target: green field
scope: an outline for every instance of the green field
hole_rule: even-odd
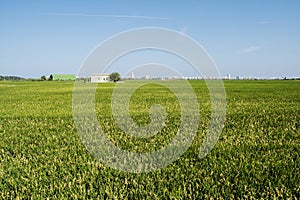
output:
[[[126,173],[107,167],[95,159],[85,148],[78,136],[72,114],[72,94],[74,83],[61,81],[36,82],[24,81],[0,81],[0,197],[6,199],[26,198],[41,199],[49,198],[112,199],[171,199],[238,198],[246,199],[251,198],[285,198],[298,199],[300,195],[300,81],[284,80],[233,80],[224,82],[227,95],[227,112],[225,126],[218,142],[208,156],[202,159],[198,159],[198,153],[210,119],[210,104],[207,89],[203,81],[190,81],[196,93],[200,104],[201,119],[198,134],[191,147],[174,163],[160,170],[147,173]],[[139,139],[128,136],[115,126],[111,116],[110,99],[114,87],[113,83],[99,84],[96,95],[96,108],[100,124],[108,134],[108,138],[121,148],[136,152],[153,151],[167,144],[178,128],[180,111],[176,98],[166,88],[153,84],[142,87],[132,96],[130,108],[132,118],[139,124],[144,125],[150,122],[148,111],[150,105],[159,103],[166,107],[167,115],[166,128],[154,138],[146,139]]]

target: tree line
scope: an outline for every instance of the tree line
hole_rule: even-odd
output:
[[[3,80],[23,80],[26,79],[21,77],[15,76],[1,76],[0,74],[0,81]]]
[[[47,78],[45,75],[43,75],[38,79],[31,79],[33,78],[27,79],[22,77],[16,76],[4,76],[0,75],[0,81],[10,80],[10,81],[14,80],[12,81],[24,80],[41,81],[53,80],[52,74],[48,79]],[[121,77],[119,73],[118,72],[114,72],[109,75],[110,81],[116,82],[121,80]]]

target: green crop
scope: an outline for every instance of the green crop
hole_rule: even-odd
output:
[[[238,198],[243,199],[300,198],[300,131],[299,127],[300,115],[300,82],[284,80],[236,80],[224,81],[227,98],[227,112],[225,126],[218,142],[208,156],[202,159],[198,158],[199,149],[210,122],[211,104],[209,94],[204,81],[189,81],[197,95],[200,107],[200,120],[198,134],[190,148],[176,161],[163,169],[147,173],[126,173],[108,167],[101,163],[89,153],[79,139],[73,118],[72,107],[72,95],[74,82],[54,81],[50,82],[8,81],[0,81],[0,197],[6,199],[44,199],[49,198],[70,199],[171,199]],[[144,125],[150,122],[149,109],[153,104],[160,104],[165,108],[167,115],[164,129],[154,137],[144,139],[136,138],[125,133],[116,126],[112,117],[111,98],[115,83],[98,84],[95,100],[95,106],[99,123],[109,138],[118,147],[135,152],[147,152],[156,150],[168,144],[178,129],[180,122],[180,107],[175,95],[165,87],[155,84],[146,85],[138,89],[131,98],[130,107],[130,115],[137,124]]]

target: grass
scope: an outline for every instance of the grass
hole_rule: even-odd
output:
[[[227,113],[225,127],[218,142],[210,154],[202,159],[198,159],[198,152],[209,122],[210,112],[210,105],[208,92],[203,81],[190,81],[200,101],[200,109],[201,119],[198,134],[191,147],[175,162],[160,170],[148,173],[132,174],[118,171],[108,167],[96,160],[86,149],[79,139],[72,116],[72,98],[73,82],[18,82],[4,81],[0,82],[0,197],[14,199],[31,198],[35,199],[56,198],[142,199],[167,199],[240,198],[247,199],[286,198],[295,199],[300,197],[300,131],[299,127],[300,115],[300,82],[279,80],[261,81],[232,80],[224,82],[227,95]],[[172,138],[177,128],[179,109],[175,97],[165,88],[155,85],[147,85],[136,91],[131,100],[130,109],[132,118],[141,125],[149,123],[148,109],[154,103],[160,103],[165,106],[168,114],[167,118],[166,129],[156,137],[148,139],[136,139],[121,132],[112,120],[110,106],[110,96],[113,90],[114,84],[101,84],[97,90],[96,99],[96,108],[100,123],[108,133],[108,137],[118,146],[131,151],[152,151],[168,143],[168,138]]]

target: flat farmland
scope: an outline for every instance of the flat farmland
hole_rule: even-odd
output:
[[[224,80],[227,105],[225,126],[217,143],[209,155],[202,159],[198,158],[199,150],[210,121],[210,97],[204,81],[190,81],[200,106],[200,124],[197,135],[189,149],[175,162],[162,169],[147,173],[126,173],[108,167],[92,156],[82,143],[75,127],[72,110],[72,95],[74,82],[62,81],[0,81],[0,197],[6,199],[43,199],[47,198],[98,199],[192,199],[215,198],[226,199],[231,198],[254,199],[285,198],[296,199],[300,197],[300,81],[294,80]],[[177,132],[180,122],[180,107],[175,95],[165,87],[152,83],[139,88],[132,96],[130,102],[130,115],[137,124],[146,125],[150,122],[149,109],[154,104],[161,104],[167,113],[165,127],[161,132],[149,139],[134,138],[119,130],[112,117],[111,98],[115,83],[98,84],[95,100],[95,108],[100,125],[107,133],[107,137],[118,147],[129,151],[138,152],[153,151],[167,145]]]

